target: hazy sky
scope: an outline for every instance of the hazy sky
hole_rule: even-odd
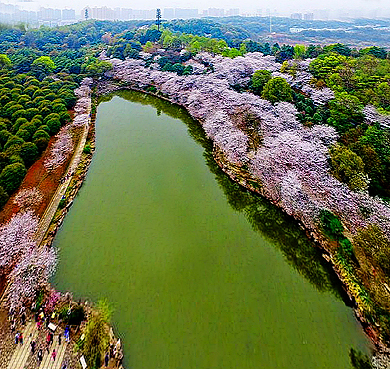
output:
[[[238,8],[242,11],[249,12],[254,12],[258,9],[262,9],[264,14],[267,9],[275,10],[279,12],[288,14],[295,11],[307,11],[317,9],[361,9],[368,10],[380,8],[390,8],[390,0],[299,0],[295,1],[289,0],[280,0],[276,1],[272,0],[239,0],[211,0],[145,0],[141,1],[129,0],[42,0],[31,3],[25,3],[17,2],[25,8],[34,8],[38,6],[61,8],[72,8],[79,10],[88,4],[90,7],[97,6],[120,7],[138,9],[147,9],[171,7],[175,8],[189,8],[206,9],[211,7],[228,9],[231,8]],[[11,2],[15,4],[15,0],[4,0],[1,2]]]

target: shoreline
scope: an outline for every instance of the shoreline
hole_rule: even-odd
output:
[[[93,116],[90,122],[86,142],[90,143],[91,152],[87,154],[83,153],[67,188],[65,196],[65,200],[61,206],[57,208],[43,239],[40,245],[42,246],[51,247],[55,236],[79,191],[83,184],[93,157],[95,149],[95,116]],[[298,224],[323,252],[322,256],[333,265],[332,267],[346,291],[349,297],[354,303],[354,312],[362,327],[373,343],[377,351],[374,355],[373,359],[377,364],[376,368],[380,369],[385,368],[390,364],[390,350],[379,338],[375,331],[359,312],[358,305],[353,295],[349,290],[328,248],[326,239],[311,231],[296,217],[292,215]],[[228,162],[218,147],[214,143],[213,157],[218,166],[235,182],[247,189],[260,195],[278,207],[285,211],[280,205],[268,198],[254,178],[249,173],[238,167]],[[92,98],[92,106],[96,108],[100,97],[122,90],[132,90],[147,94],[166,101],[185,109],[191,117],[191,115],[186,107],[176,102],[172,102],[169,98],[156,93],[131,86],[126,86],[117,81],[111,79],[106,81],[94,83],[91,87],[97,87],[97,92],[94,98]],[[202,123],[193,117],[202,127]]]
[[[295,214],[290,215],[296,220],[298,225],[322,252],[322,256],[326,261],[330,262],[333,269],[350,300],[354,304],[353,311],[362,328],[373,344],[376,350],[373,356],[373,361],[377,364],[376,368],[386,368],[390,366],[390,347],[385,344],[381,339],[375,327],[370,324],[361,313],[356,297],[352,292],[343,276],[341,271],[334,259],[330,250],[329,241],[321,235],[305,226]],[[268,197],[254,177],[250,175],[250,173],[227,161],[220,149],[214,143],[213,157],[216,163],[227,176],[232,180],[248,190],[257,194],[263,197],[288,214],[280,205]],[[102,96],[122,90],[131,90],[143,93],[165,100],[186,110],[189,115],[203,127],[202,123],[191,115],[185,106],[177,102],[173,102],[168,98],[159,94],[129,85],[123,81],[116,81],[111,79],[103,82],[98,82],[98,88],[102,89],[98,95]]]

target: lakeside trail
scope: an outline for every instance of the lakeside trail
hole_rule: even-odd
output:
[[[63,183],[60,183],[47,208],[39,223],[38,228],[34,236],[34,241],[38,244],[36,245],[41,245],[42,242],[52,221],[59,204],[67,189],[74,173],[76,169],[80,163],[81,156],[86,142],[91,121],[90,112],[89,110],[88,114],[89,114],[88,124],[84,125],[82,135],[78,143],[67,170],[64,179]]]

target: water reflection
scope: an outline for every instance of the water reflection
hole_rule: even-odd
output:
[[[190,117],[186,110],[168,102],[150,95],[134,91],[121,91],[115,94],[129,101],[152,106],[156,109],[158,115],[162,113],[182,121],[187,125],[190,136],[205,149],[204,156],[209,169],[214,174],[230,205],[235,211],[243,212],[255,231],[261,234],[280,249],[288,263],[292,266],[313,285],[321,292],[332,292],[339,298],[343,299],[348,306],[350,302],[331,267],[322,257],[320,251],[299,227],[296,221],[264,198],[244,188],[229,178],[214,161],[212,154],[212,143],[205,135],[201,125]],[[104,101],[109,101],[116,95],[112,94],[104,97]]]
[[[210,170],[214,175],[229,204],[235,211],[243,213],[255,231],[259,233],[282,252],[286,261],[306,279],[321,292],[330,292],[343,301],[348,306],[352,306],[349,300],[330,264],[323,259],[321,252],[299,227],[296,221],[264,198],[244,188],[229,178],[220,168],[213,159],[212,151],[213,147],[212,143],[205,135],[201,125],[190,117],[186,110],[156,97],[135,91],[121,91],[115,94],[106,96],[101,101],[109,101],[116,95],[132,102],[153,106],[156,110],[157,115],[163,113],[175,119],[179,119],[187,125],[189,134],[194,140],[204,148],[204,158]],[[352,368],[365,368],[365,358],[352,349],[350,357]]]

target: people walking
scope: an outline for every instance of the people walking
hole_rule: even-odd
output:
[[[54,348],[52,354],[52,360],[55,361],[56,356],[56,352]]]
[[[36,342],[34,340],[30,342],[31,350],[31,351],[34,356],[35,352]]]
[[[43,356],[43,354],[42,349],[39,349],[37,356],[39,362],[42,362]]]
[[[21,332],[19,335],[19,341],[22,346],[23,343],[23,335]]]
[[[25,325],[26,321],[26,315],[24,311],[21,315],[21,319],[22,325]]]
[[[60,347],[61,343],[61,333],[59,333],[58,338],[58,344]]]
[[[70,330],[68,325],[67,325],[64,332],[65,339],[68,343],[70,339]]]
[[[19,332],[17,332],[15,336],[15,344],[17,345],[19,342]]]
[[[108,367],[109,357],[109,353],[107,352],[105,356],[105,360],[104,358],[105,363],[105,367]]]

